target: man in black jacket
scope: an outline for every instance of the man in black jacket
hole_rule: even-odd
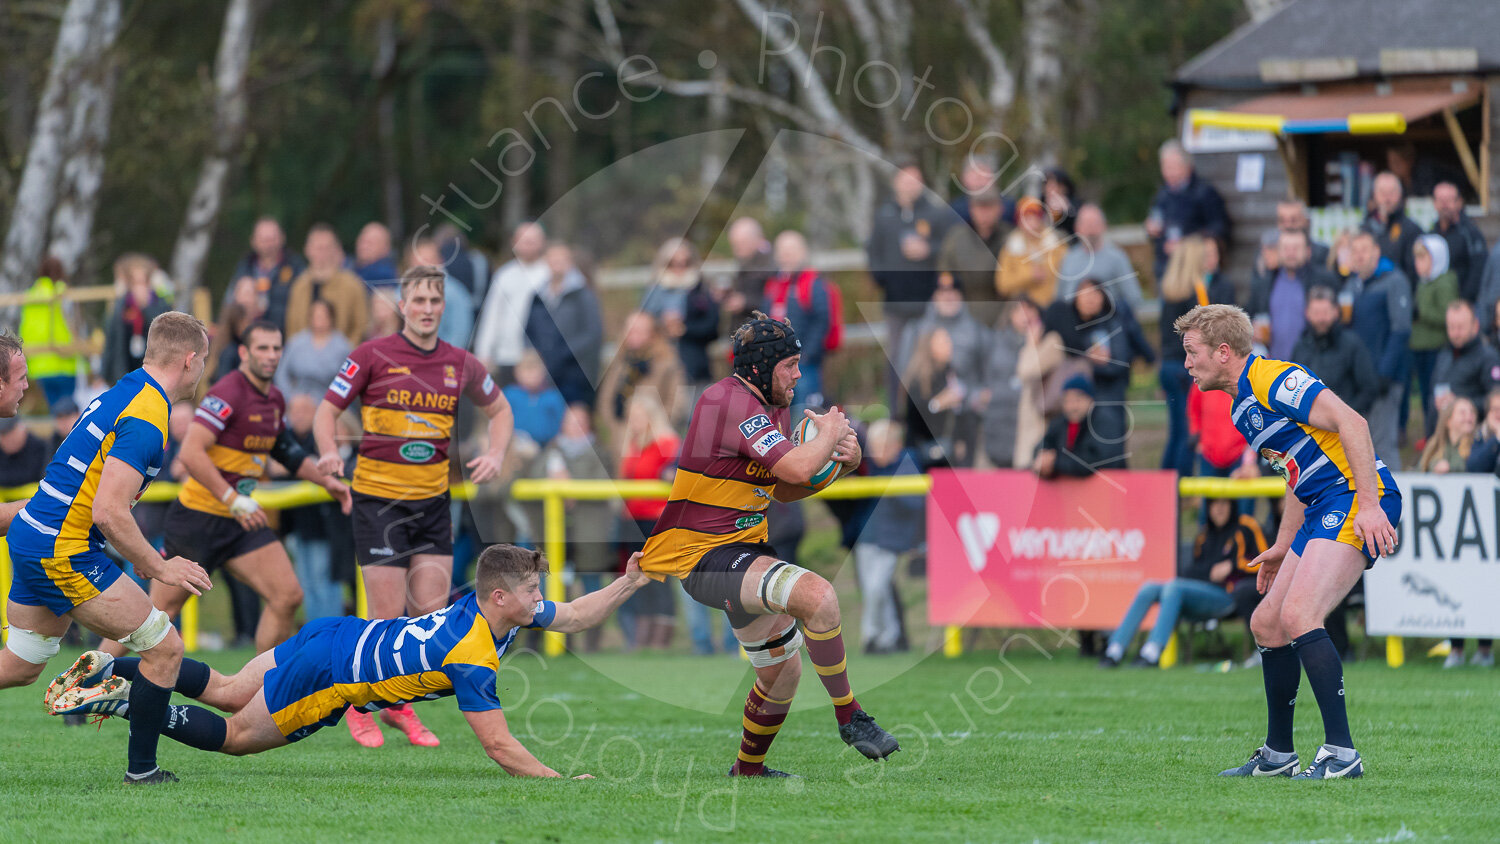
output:
[[[1196,233],[1225,243],[1229,241],[1229,221],[1222,197],[1210,183],[1199,178],[1193,170],[1191,157],[1177,140],[1168,140],[1160,147],[1159,162],[1163,183],[1153,199],[1145,228],[1155,247],[1155,277],[1162,278],[1168,257],[1182,238]]]
[[[1478,409],[1483,409],[1487,393],[1500,381],[1500,354],[1484,340],[1480,333],[1478,320],[1472,305],[1462,298],[1449,303],[1446,315],[1448,343],[1439,354],[1433,373],[1434,407],[1440,412],[1455,395],[1470,399]],[[1427,434],[1431,435],[1435,420],[1427,424]]]
[[[1333,288],[1319,285],[1309,289],[1305,312],[1306,326],[1289,359],[1302,365],[1319,378],[1360,415],[1366,415],[1380,390],[1380,381],[1369,352],[1356,336],[1343,330],[1337,295]]]
[[[1432,198],[1438,218],[1433,231],[1445,238],[1449,248],[1450,267],[1458,277],[1460,296],[1471,302],[1478,302],[1488,248],[1483,235],[1473,221],[1466,215],[1462,196],[1458,188],[1450,182],[1441,182],[1433,189]]]
[[[1126,469],[1124,431],[1121,422],[1122,414],[1095,411],[1093,384],[1084,375],[1075,375],[1065,383],[1062,398],[1063,412],[1050,423],[1036,454],[1033,468],[1042,478],[1069,477],[1087,477],[1100,469]]]
[[[1378,174],[1373,184],[1370,208],[1361,227],[1375,237],[1382,255],[1403,271],[1415,290],[1416,275],[1412,245],[1423,232],[1422,228],[1405,213],[1405,198],[1400,180],[1389,171]]]
[[[953,216],[949,207],[929,201],[920,168],[913,159],[898,163],[892,182],[892,197],[876,210],[866,249],[869,273],[884,295],[882,314],[887,333],[886,353],[891,359],[887,374],[892,408],[902,406],[899,374],[905,367],[906,361],[898,359],[901,340],[908,323],[922,316],[937,285],[936,261],[948,222]]]

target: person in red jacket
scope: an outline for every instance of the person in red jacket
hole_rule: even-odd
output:
[[[619,444],[619,480],[670,480],[674,471],[681,442],[657,396],[649,391],[637,391],[628,402],[625,424]],[[664,650],[669,647],[675,631],[675,601],[671,587],[663,581],[653,581],[638,591],[622,608],[621,624],[626,636],[627,646]],[[625,556],[641,550],[668,503],[663,499],[629,499],[625,501],[624,539],[621,550]]]

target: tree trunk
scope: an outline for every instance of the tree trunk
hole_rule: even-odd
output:
[[[515,8],[509,49],[513,70],[509,84],[512,94],[508,114],[518,117],[527,107],[525,100],[530,90],[529,75],[531,56],[529,15],[531,3],[527,0],[519,0]],[[507,245],[510,233],[528,216],[530,195],[528,180],[530,167],[521,168],[514,162],[506,162],[502,200],[501,219]],[[502,251],[501,260],[508,260],[506,253]]]
[[[377,108],[377,132],[379,147],[382,191],[385,221],[392,235],[393,242],[400,243],[404,235],[403,188],[399,163],[396,132],[396,112],[397,64],[399,45],[393,10],[381,16],[377,26],[376,57],[371,71],[378,87]]]
[[[247,119],[245,83],[255,25],[254,0],[229,0],[215,66],[213,137],[173,251],[171,270],[176,286],[178,307],[189,308],[193,289],[199,284],[223,201],[231,164],[243,141]]]
[[[100,21],[100,0],[69,0],[58,34],[47,79],[39,105],[21,181],[0,260],[0,292],[12,292],[24,289],[35,277],[47,239],[47,227],[54,209],[59,174],[62,166],[69,122],[68,100],[70,92],[76,89],[91,33]]]
[[[1027,137],[1030,156],[1037,167],[1045,169],[1056,165],[1061,144],[1056,116],[1059,110],[1063,78],[1061,55],[1065,11],[1062,0],[1023,0],[1023,40],[1025,47],[1025,70],[1024,87],[1028,113]]]
[[[118,75],[113,50],[121,19],[120,0],[103,0],[97,25],[92,29],[86,50],[91,59],[74,93],[57,205],[51,221],[51,239],[47,252],[60,260],[70,279],[79,275],[89,244],[103,176],[105,147],[108,139],[113,96]]]
[[[554,119],[554,128],[546,130],[551,149],[542,151],[545,176],[545,211],[561,231],[574,231],[577,217],[577,203],[560,202],[575,185],[577,172],[575,163],[577,147],[576,131]],[[557,88],[552,95],[567,103],[573,82],[579,78],[580,33],[586,26],[584,0],[559,0],[553,4],[553,12],[562,22],[557,28],[551,56],[547,62],[549,76]]]

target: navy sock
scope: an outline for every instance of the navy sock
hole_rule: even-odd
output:
[[[223,717],[202,707],[187,705],[175,705],[168,708],[168,716],[162,732],[166,736],[196,749],[213,752],[221,750],[225,742],[227,731],[227,722]]]
[[[138,776],[151,773],[157,767],[156,752],[162,727],[165,722],[172,689],[156,685],[142,675],[132,681],[129,696],[130,731],[128,743],[128,772]]]
[[[1341,660],[1337,650],[1325,628],[1317,628],[1294,639],[1292,644],[1313,689],[1325,726],[1325,743],[1336,747],[1353,748],[1347,716]]]
[[[208,664],[184,657],[174,691],[195,699],[205,691],[210,679],[210,669]],[[140,657],[119,657],[113,661],[112,674],[133,682],[139,675]]]
[[[1258,647],[1262,658],[1263,678],[1267,700],[1268,714],[1266,747],[1276,752],[1291,753],[1294,747],[1293,736],[1294,709],[1301,675],[1301,668],[1296,653],[1290,644],[1273,648]]]

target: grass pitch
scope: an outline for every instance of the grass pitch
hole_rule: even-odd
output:
[[[127,725],[115,719],[96,727],[68,728],[40,712],[43,684],[0,692],[0,841],[400,841],[886,841],[1481,841],[1500,836],[1500,808],[1494,799],[1500,674],[1486,670],[1440,671],[1425,662],[1394,670],[1370,661],[1347,667],[1352,727],[1369,769],[1364,780],[1321,783],[1218,779],[1217,771],[1243,761],[1264,735],[1260,671],[1099,670],[1069,649],[1046,655],[1018,638],[1003,659],[992,650],[959,658],[851,658],[858,699],[900,738],[904,749],[884,765],[866,761],[840,743],[826,696],[812,671],[805,672],[798,702],[767,761],[804,779],[748,782],[723,777],[737,749],[740,705],[751,681],[747,665],[733,658],[610,655],[548,659],[522,652],[506,658],[499,683],[512,728],[543,761],[568,774],[592,773],[595,781],[513,780],[484,756],[451,699],[421,705],[418,711],[444,742],[439,749],[414,748],[392,730],[380,750],[360,749],[341,724],[290,747],[243,759],[201,753],[164,740],[161,761],[184,779],[176,786],[133,790],[122,785]],[[1308,759],[1323,737],[1315,705],[1304,682],[1296,748]],[[230,651],[207,657],[217,668],[234,670],[250,655]]]

